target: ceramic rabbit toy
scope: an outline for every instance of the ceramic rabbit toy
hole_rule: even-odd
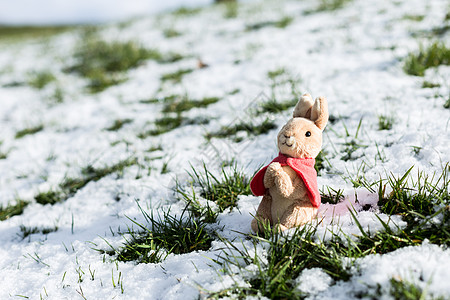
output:
[[[325,97],[318,97],[314,102],[310,94],[304,94],[299,101],[294,109],[293,116],[282,128],[278,134],[277,139],[279,154],[269,165],[263,168],[255,175],[250,184],[251,189],[254,195],[263,197],[251,225],[252,230],[256,232],[261,231],[265,222],[281,231],[304,224],[312,220],[316,215],[321,202],[317,182],[317,174],[314,168],[315,158],[321,150],[322,142],[322,133],[328,121],[328,106]]]

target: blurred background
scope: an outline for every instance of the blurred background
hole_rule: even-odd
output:
[[[174,0],[164,1],[152,0],[148,1],[144,0],[115,1],[105,0],[84,0],[80,1],[72,0],[63,1],[53,0],[44,0],[40,1],[28,0],[20,0],[16,1],[4,0],[0,0],[0,25],[62,25],[104,23],[104,22],[121,21],[128,18],[171,10],[181,6],[186,7],[193,7],[200,6],[212,3],[215,0]]]

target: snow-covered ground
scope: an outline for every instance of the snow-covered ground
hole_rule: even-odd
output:
[[[127,73],[128,80],[94,95],[86,91],[86,79],[61,71],[72,65],[74,48],[81,42],[77,30],[47,39],[9,42],[0,39],[0,153],[6,153],[6,159],[0,159],[0,204],[4,207],[20,199],[30,202],[23,213],[0,222],[0,299],[27,297],[36,299],[198,299],[201,289],[218,290],[230,286],[234,281],[220,274],[213,262],[225,244],[214,240],[211,250],[179,255],[170,254],[161,264],[138,264],[117,262],[94,249],[109,249],[107,243],[119,248],[125,239],[117,233],[132,225],[128,218],[144,221],[136,200],[144,207],[158,211],[171,207],[171,213],[179,215],[185,206],[174,193],[176,182],[187,185],[190,167],[200,168],[203,161],[213,173],[220,171],[220,159],[233,160],[250,176],[260,166],[269,162],[277,153],[275,141],[277,129],[255,137],[245,137],[240,143],[219,139],[205,140],[204,134],[242,121],[262,122],[249,111],[270,95],[272,81],[266,74],[282,68],[296,82],[298,91],[327,96],[331,116],[339,120],[328,125],[323,142],[330,166],[319,174],[319,185],[345,190],[346,200],[335,207],[329,204],[321,206],[325,222],[333,219],[332,211],[339,216],[340,227],[348,234],[359,234],[359,229],[352,221],[345,204],[354,203],[356,192],[361,203],[376,203],[376,197],[363,189],[354,189],[350,180],[362,175],[372,183],[391,174],[402,175],[412,166],[431,175],[450,161],[450,110],[443,107],[450,93],[450,67],[444,66],[427,70],[424,78],[407,75],[402,69],[405,55],[437,39],[449,44],[449,34],[429,39],[424,33],[443,25],[450,6],[446,0],[371,1],[355,0],[338,10],[304,13],[317,7],[318,1],[266,1],[239,4],[236,18],[226,18],[226,6],[207,7],[192,15],[163,14],[148,17],[124,24],[107,26],[99,32],[105,40],[137,41],[146,47],[165,53],[181,53],[185,59],[169,64],[160,64],[151,60]],[[450,297],[450,251],[436,245],[422,244],[421,246],[404,248],[385,255],[370,255],[360,261],[360,268],[352,280],[332,285],[329,276],[316,268],[302,273],[299,288],[319,299],[348,299],[367,287],[386,284],[396,275],[413,281],[421,275],[429,293]],[[205,108],[196,108],[184,113],[187,118],[209,118],[209,124],[182,126],[159,136],[139,138],[138,134],[153,128],[154,121],[162,116],[160,103],[145,103],[141,100],[166,97],[174,94],[187,95],[191,98],[219,97],[220,101]],[[122,176],[112,174],[87,185],[63,203],[40,205],[33,199],[37,193],[56,189],[65,178],[80,177],[83,166],[109,166],[131,157],[140,163],[124,169]],[[259,201],[258,197],[240,196],[238,210],[226,211],[218,217],[220,234],[238,244],[247,243],[239,232],[250,233],[250,223]],[[20,83],[28,81],[33,72],[52,72],[57,79],[40,90]],[[359,213],[360,224],[371,231],[383,229],[375,215],[387,221],[387,216],[375,211]],[[183,77],[181,83],[161,82],[160,76],[180,69],[195,69]],[[20,237],[20,226],[28,228],[58,228],[55,232]],[[285,27],[267,26],[254,30],[247,30],[251,25],[277,21],[290,16],[293,21]],[[352,160],[343,160],[345,144],[352,139],[365,146],[352,153]],[[379,130],[378,122],[381,115],[393,118],[392,130]],[[289,119],[291,110],[270,117],[279,128]],[[42,125],[43,130],[18,138],[14,137],[21,130]],[[287,84],[275,90],[277,98],[287,99],[291,92]],[[118,131],[105,130],[120,119],[132,119]],[[436,88],[421,88],[424,80],[441,84]],[[162,32],[170,29],[177,31],[179,36],[168,38]],[[63,102],[54,103],[55,90],[63,94]],[[197,68],[198,60],[208,64],[208,68]],[[150,148],[158,146],[163,150],[148,152]],[[391,220],[401,225],[401,219],[395,216]],[[424,16],[419,22],[409,16]],[[166,165],[169,172],[160,172]]]

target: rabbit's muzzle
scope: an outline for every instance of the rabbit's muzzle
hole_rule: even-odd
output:
[[[282,141],[282,144],[287,145],[285,146],[291,147],[293,146],[295,142],[295,138],[292,136],[290,136],[284,135],[284,141]]]

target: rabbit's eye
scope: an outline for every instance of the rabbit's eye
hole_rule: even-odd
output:
[[[310,137],[311,136],[311,132],[309,131],[308,130],[305,134],[306,137]]]

